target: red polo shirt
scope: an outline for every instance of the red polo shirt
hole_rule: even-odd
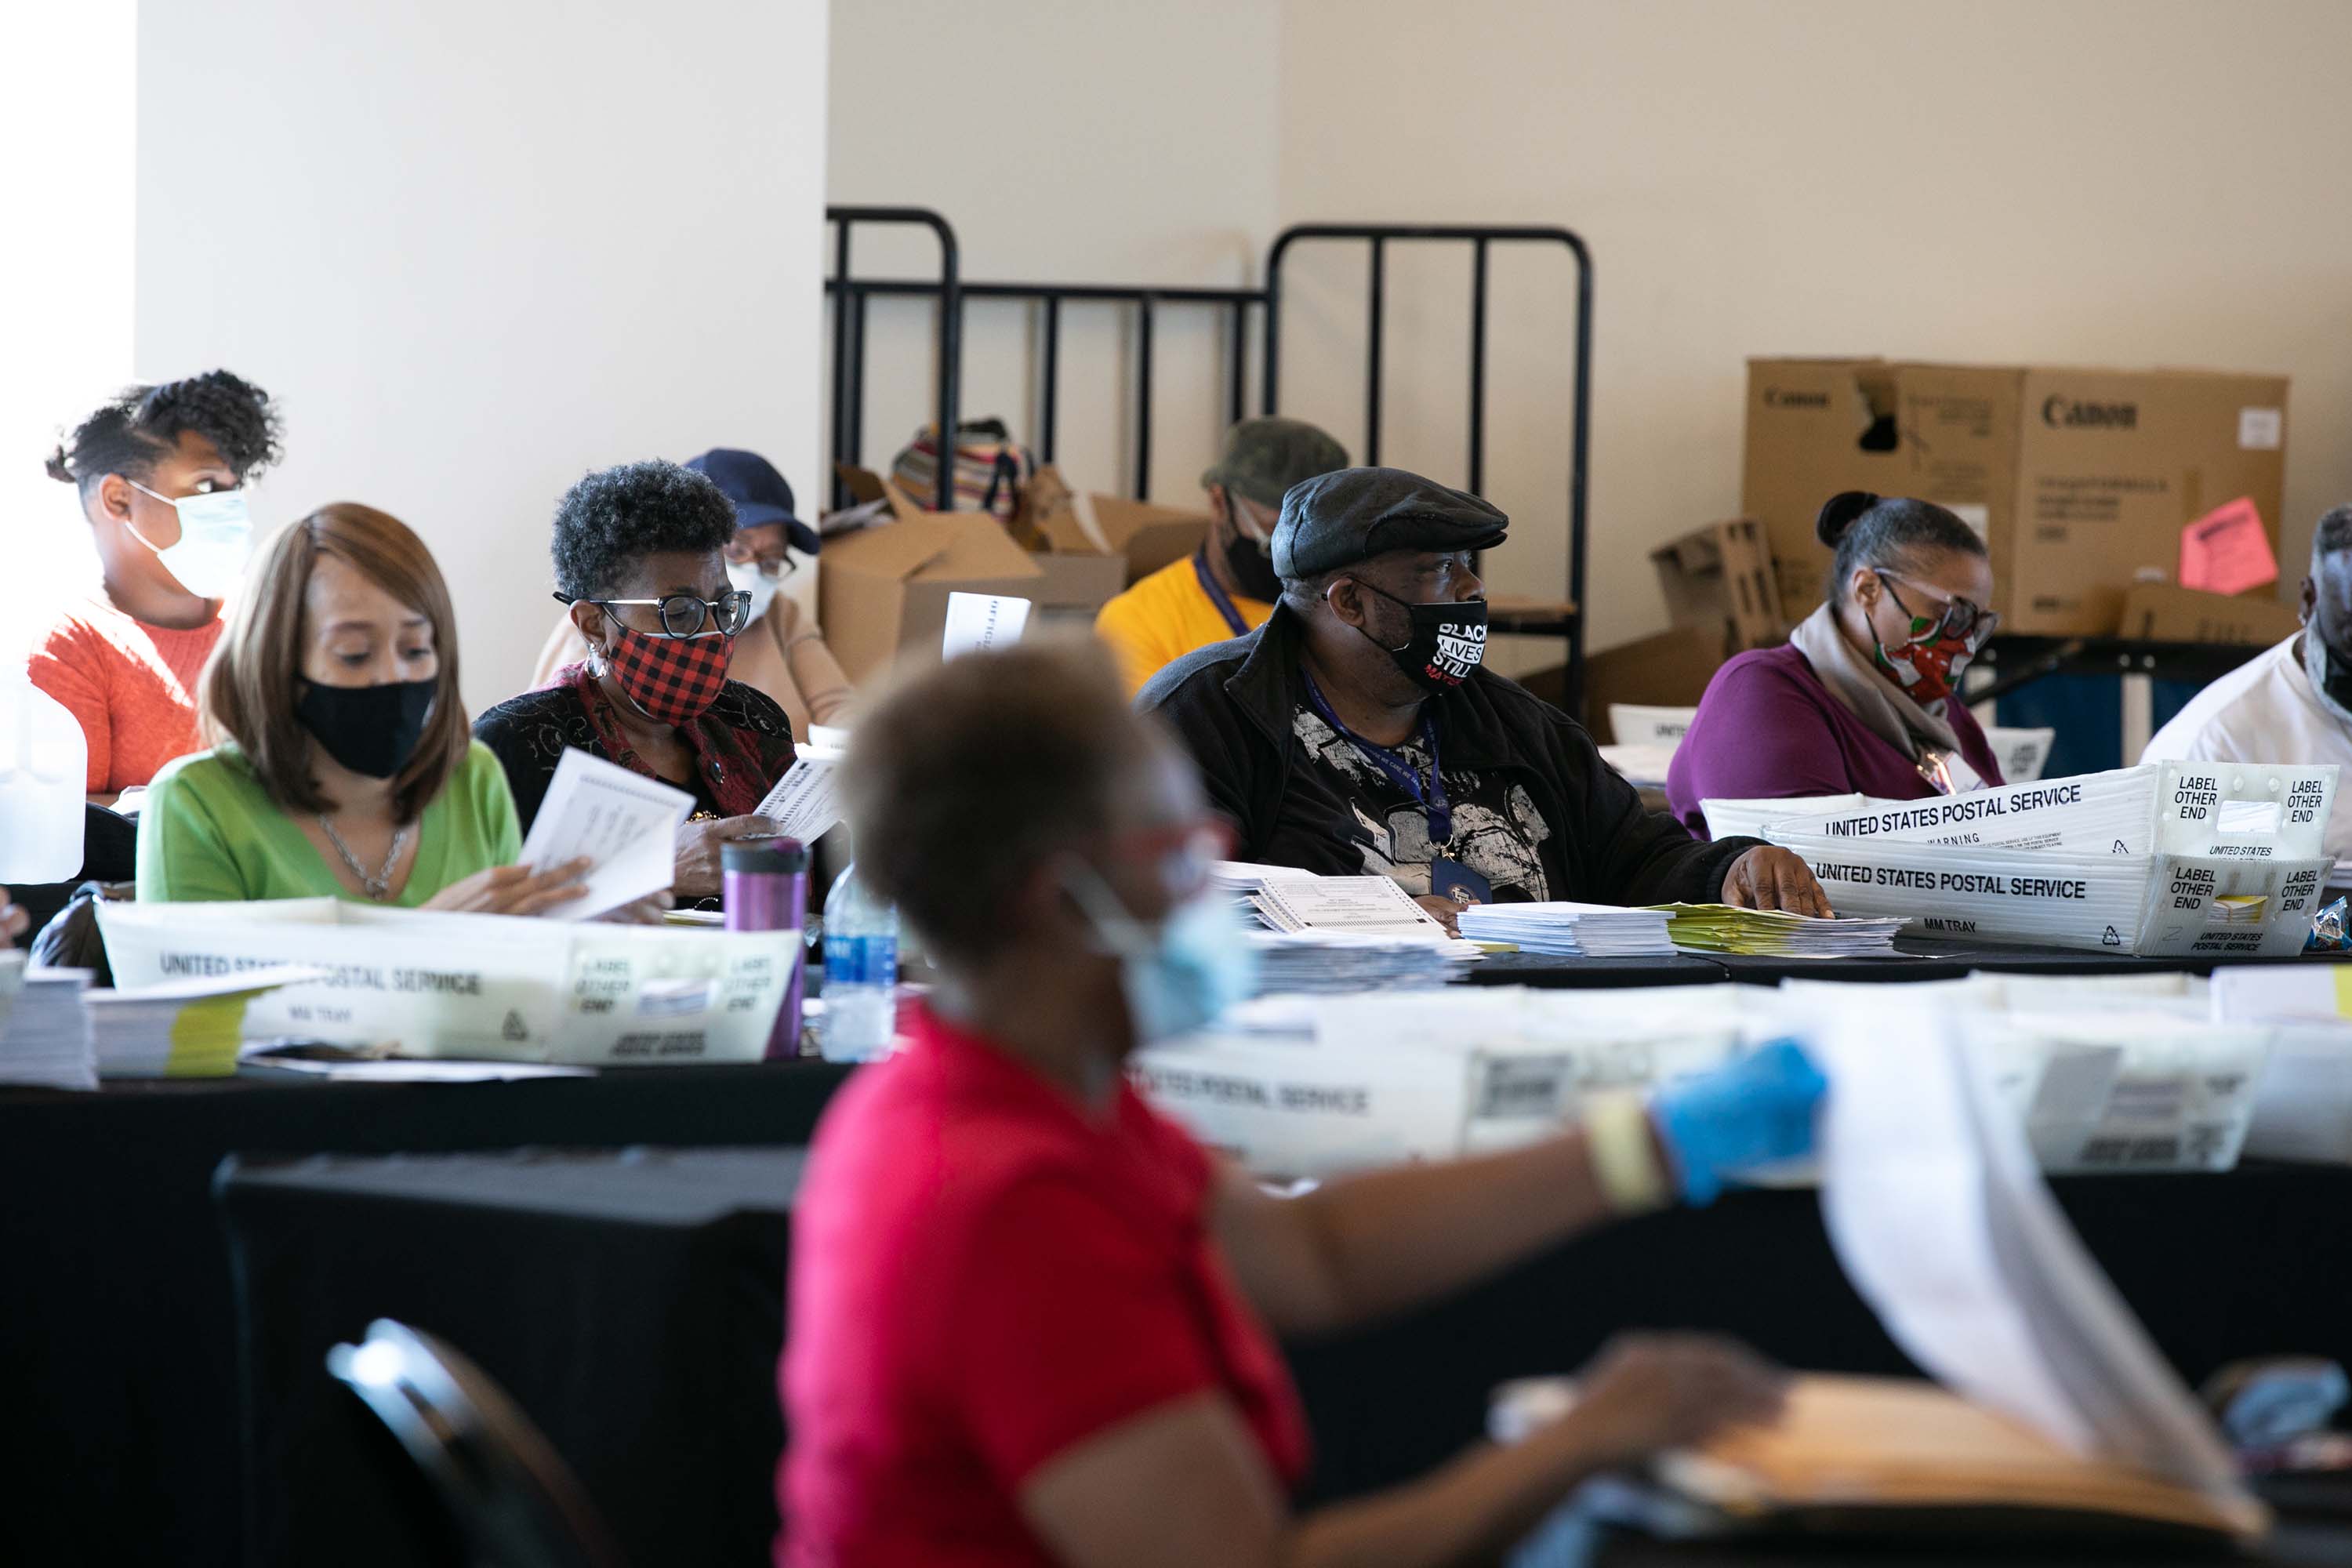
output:
[[[1114,1105],[1099,1115],[987,1043],[918,1009],[908,1049],[855,1076],[825,1110],[794,1210],[787,1346],[780,1373],[789,1447],[778,1480],[784,1526],[776,1558],[784,1568],[1051,1564],[1017,1510],[1017,1493],[1044,1464],[1127,1418],[1214,1387],[1230,1395],[1286,1487],[1303,1477],[1307,1447],[1303,1414],[1275,1343],[1234,1285],[1205,1223],[1213,1170],[1207,1154],[1122,1082]]]

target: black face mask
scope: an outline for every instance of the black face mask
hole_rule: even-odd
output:
[[[1232,510],[1234,503],[1227,499],[1229,536],[1223,556],[1232,579],[1244,595],[1265,603],[1273,603],[1280,597],[1282,584],[1273,567],[1269,550],[1250,537]]]
[[[1455,689],[1482,663],[1487,633],[1488,605],[1485,599],[1423,604],[1407,603],[1360,579],[1351,579],[1360,587],[1406,610],[1411,618],[1411,636],[1402,647],[1391,647],[1364,634],[1388,652],[1399,669],[1418,687],[1433,695]]]
[[[350,688],[308,683],[295,708],[298,718],[336,763],[362,776],[382,779],[396,776],[413,758],[432,710],[438,681],[430,679]]]

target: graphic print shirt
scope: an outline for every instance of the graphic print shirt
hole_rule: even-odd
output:
[[[1430,863],[1444,855],[1487,880],[1496,902],[1543,901],[1551,897],[1538,848],[1551,832],[1526,788],[1489,773],[1445,767],[1444,780],[1454,822],[1450,845],[1432,844],[1423,806],[1390,780],[1313,709],[1302,703],[1293,712],[1293,733],[1307,759],[1348,803],[1360,832],[1364,872],[1388,876],[1415,898],[1430,894]],[[1428,751],[1418,737],[1391,750],[1405,765],[1425,778],[1431,763]]]

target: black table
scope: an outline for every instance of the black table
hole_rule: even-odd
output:
[[[279,1169],[242,1168],[223,1183],[222,1198],[245,1291],[239,1302],[256,1452],[268,1460],[249,1478],[275,1563],[399,1561],[366,1548],[405,1544],[397,1465],[370,1455],[364,1416],[323,1373],[324,1351],[396,1303],[426,1328],[444,1330],[541,1421],[613,1521],[633,1562],[697,1561],[678,1542],[725,1546],[709,1561],[752,1564],[772,1520],[767,1480],[781,1442],[772,1390],[793,1155],[772,1150],[712,1163],[705,1191],[680,1167],[659,1184],[635,1182],[609,1157],[590,1162],[460,1157],[423,1161],[321,1160]],[[1914,1371],[1837,1268],[1810,1192],[1734,1193],[1709,1209],[1650,1215],[1570,1244],[1440,1307],[1326,1342],[1289,1347],[1318,1446],[1311,1501],[1351,1495],[1421,1474],[1480,1435],[1488,1390],[1507,1377],[1571,1370],[1629,1326],[1734,1332],[1790,1366],[1869,1374]],[[2266,1165],[2227,1174],[2058,1178],[2059,1200],[2168,1358],[2192,1383],[2242,1355],[2307,1352],[2352,1363],[2352,1256],[2340,1240],[2352,1201],[2352,1170]],[[612,1445],[635,1433],[720,1435],[761,1445],[757,1453],[659,1453]],[[523,1279],[528,1300],[596,1300],[599,1311],[506,1310],[499,1290],[508,1277]],[[709,1516],[709,1528],[660,1522],[673,1490]],[[1609,1558],[1663,1563],[1650,1543],[1624,1542]],[[660,1342],[660,1377],[633,1363]],[[2337,1561],[2352,1561],[2352,1537],[2329,1536]],[[626,1199],[593,1212],[609,1183]],[[480,1259],[506,1259],[485,1279]]]
[[[1895,940],[1896,957],[1879,959],[1791,959],[1682,952],[1667,957],[1617,959],[1563,958],[1523,953],[1495,954],[1465,969],[1471,984],[1580,989],[1713,984],[1721,980],[1771,986],[1789,977],[1862,983],[1896,983],[1958,978],[1975,971],[2051,976],[2111,976],[2156,973],[2210,973],[2217,965],[2334,963],[2352,960],[2352,955],[2311,955],[2268,959],[2146,958],[2082,950],[2029,948],[1905,935]]]
[[[585,1078],[476,1084],[362,1086],[264,1069],[228,1079],[112,1084],[95,1095],[0,1089],[0,1342],[7,1354],[6,1485],[0,1497],[0,1563],[164,1562],[216,1568],[237,1561],[239,1479],[233,1312],[227,1265],[209,1191],[215,1168],[229,1152],[380,1152],[557,1146],[802,1144],[845,1069],[814,1063],[635,1069]]]

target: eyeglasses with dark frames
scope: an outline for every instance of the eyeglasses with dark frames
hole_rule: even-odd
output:
[[[599,607],[618,625],[625,625],[613,610],[615,605],[654,605],[658,609],[663,634],[674,639],[687,639],[707,635],[737,636],[750,620],[751,594],[737,589],[709,601],[688,593],[675,594],[654,599],[641,598],[594,599],[556,593],[551,596],[562,604],[588,603]]]

